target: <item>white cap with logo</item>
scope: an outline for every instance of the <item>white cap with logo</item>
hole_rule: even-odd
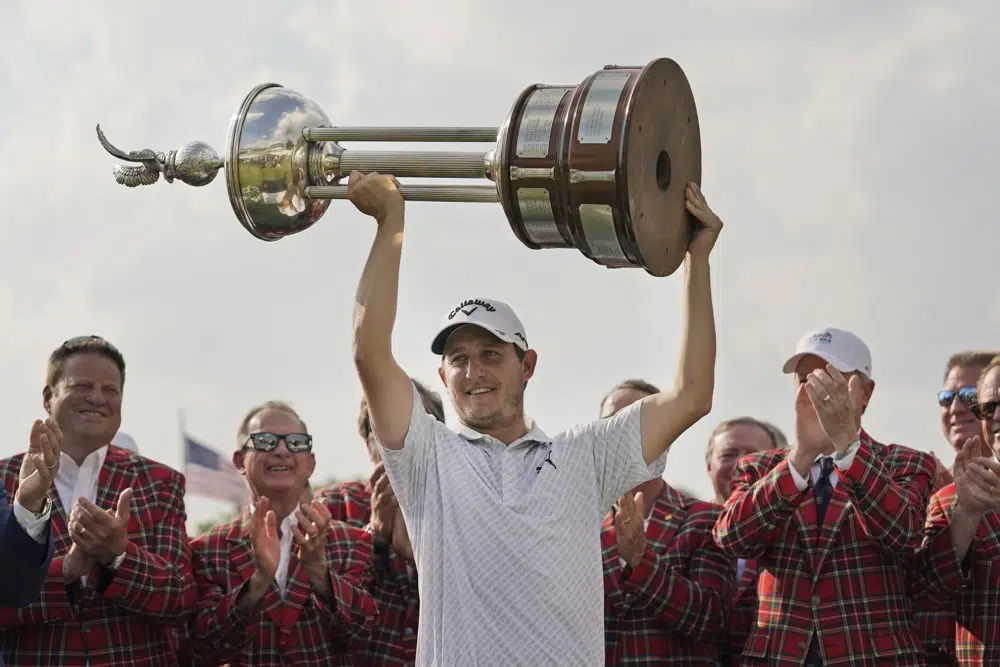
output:
[[[486,330],[501,340],[515,345],[526,352],[528,348],[524,326],[509,305],[493,298],[478,298],[466,299],[456,305],[446,316],[438,332],[432,340],[431,351],[439,356],[443,354],[448,337],[457,327],[467,324],[476,325]]]
[[[828,327],[807,332],[798,342],[794,353],[785,363],[783,369],[783,373],[793,373],[802,357],[809,355],[816,355],[842,372],[859,371],[871,379],[872,371],[870,348],[857,336],[850,331]]]

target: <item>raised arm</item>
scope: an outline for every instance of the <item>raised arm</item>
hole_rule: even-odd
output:
[[[718,216],[711,210],[697,185],[691,182],[686,189],[686,206],[699,225],[689,245],[686,259],[685,284],[684,328],[677,374],[672,388],[644,399],[641,414],[641,431],[644,460],[649,464],[662,455],[678,436],[711,410],[713,393],[716,340],[710,281],[709,256],[723,225]]]
[[[400,263],[404,224],[404,204],[395,178],[375,172],[364,175],[352,171],[348,190],[350,199],[360,211],[375,218],[378,228],[356,294],[353,316],[353,350],[354,360],[369,408],[371,421],[379,439],[387,449],[401,449],[408,430],[412,405],[412,391],[410,379],[392,356],[391,338],[396,314]]]

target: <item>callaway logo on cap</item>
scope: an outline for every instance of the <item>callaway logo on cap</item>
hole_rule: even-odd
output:
[[[522,323],[510,307],[506,303],[490,298],[471,298],[462,301],[449,310],[432,342],[432,352],[442,356],[449,335],[457,328],[466,324],[476,325],[488,331],[504,342],[512,343],[526,352],[529,348]]]
[[[859,371],[870,378],[872,374],[872,366],[870,350],[864,342],[852,332],[836,328],[828,327],[807,332],[798,342],[794,353],[785,363],[783,369],[785,373],[793,373],[802,357],[812,354],[819,357],[842,372]]]

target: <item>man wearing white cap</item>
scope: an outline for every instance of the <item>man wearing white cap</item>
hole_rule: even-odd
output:
[[[860,420],[873,392],[871,354],[863,341],[852,333],[831,327],[806,333],[783,368],[796,377],[796,441],[790,450],[774,450],[746,457],[739,463],[732,494],[715,526],[715,538],[720,547],[734,557],[758,559],[758,619],[742,651],[743,662],[764,665],[925,665],[923,654],[913,630],[912,602],[907,590],[906,571],[921,540],[927,502],[935,472],[934,458],[902,446],[879,444],[860,428]]]
[[[354,315],[354,357],[387,470],[409,530],[419,576],[420,610],[417,665],[596,665],[604,662],[603,592],[600,538],[601,519],[622,494],[653,476],[649,470],[681,433],[710,410],[714,383],[715,339],[708,258],[722,225],[694,184],[688,185],[686,203],[698,225],[688,249],[684,343],[676,379],[670,390],[646,397],[611,418],[573,428],[550,438],[524,414],[523,395],[539,359],[520,320],[506,304],[491,298],[467,298],[449,308],[430,348],[441,358],[439,373],[461,423],[456,433],[427,415],[407,375],[394,360],[391,347],[403,230],[403,201],[391,176],[352,174],[348,194],[357,207],[378,220],[376,236],[358,289]]]

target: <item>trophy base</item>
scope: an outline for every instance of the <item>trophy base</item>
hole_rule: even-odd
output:
[[[684,74],[674,60],[662,59],[653,62],[641,71],[630,97],[620,164],[622,179],[619,192],[628,198],[623,203],[625,240],[641,265],[651,274],[661,276],[672,274],[683,261],[694,227],[694,222],[684,203],[687,182],[701,183],[701,163],[700,130],[692,91]]]

